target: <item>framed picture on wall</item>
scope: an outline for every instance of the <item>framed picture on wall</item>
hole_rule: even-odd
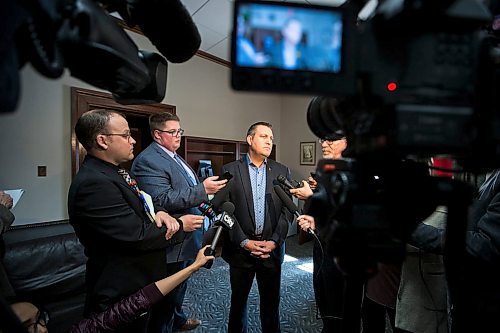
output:
[[[316,163],[316,142],[300,142],[300,165],[315,165]]]

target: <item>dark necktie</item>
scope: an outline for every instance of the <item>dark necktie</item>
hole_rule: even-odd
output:
[[[136,180],[132,178],[128,172],[124,169],[119,169],[118,172],[124,179],[126,182],[131,188],[138,196],[142,202],[143,204],[144,209],[147,215],[151,222],[155,222],[153,217],[150,211],[150,208],[147,203],[137,184]]]
[[[184,176],[191,186],[195,186],[197,182],[195,181],[197,180],[193,179],[186,170],[184,166],[184,164],[182,160],[178,154],[176,154],[175,153],[174,158],[181,168],[181,171]]]

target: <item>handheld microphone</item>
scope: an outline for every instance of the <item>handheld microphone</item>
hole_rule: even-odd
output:
[[[288,180],[285,176],[281,175],[278,175],[277,180],[278,182],[288,189],[288,190],[293,189],[300,187],[304,186],[303,185],[302,183],[295,180]]]
[[[214,224],[217,225],[217,229],[211,244],[205,251],[204,254],[207,256],[214,256],[216,247],[221,234],[224,228],[230,230],[233,226],[236,220],[232,217],[235,207],[233,203],[226,201],[221,206],[222,213],[218,215],[214,221]],[[205,263],[204,268],[210,269],[213,264],[212,260]]]
[[[223,206],[227,201],[228,194],[229,190],[226,183],[226,186],[217,192],[209,203],[205,201],[201,203],[198,207],[202,214],[203,215],[208,217],[212,221],[214,221],[218,213],[224,212]],[[232,210],[234,213],[234,204]]]
[[[298,218],[300,215],[299,210],[298,208],[280,186],[276,185],[275,184],[274,189],[275,191],[278,196],[287,209],[296,217]],[[308,232],[309,233],[315,236],[315,231],[310,228],[309,227]]]

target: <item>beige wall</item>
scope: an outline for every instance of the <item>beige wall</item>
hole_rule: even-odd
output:
[[[289,166],[292,173],[292,178],[297,180],[306,179],[311,171],[315,170],[315,166],[304,165],[300,165],[300,142],[316,142],[316,163],[321,156],[321,148],[316,138],[307,125],[306,114],[307,107],[312,96],[286,96],[282,98],[281,113],[281,133],[280,137],[281,141],[280,149],[281,155],[280,154],[281,162]]]
[[[0,114],[0,156],[2,156],[0,167],[0,189],[24,188],[26,192],[19,204],[13,211],[16,216],[16,224],[59,220],[67,218],[66,202],[67,192],[71,181],[70,140],[70,87],[74,86],[92,89],[96,89],[72,77],[67,73],[59,80],[49,80],[36,73],[29,65],[21,71],[22,89],[22,97],[17,111],[11,114]],[[312,167],[299,166],[299,141],[310,141],[314,139],[305,122],[305,112],[309,98],[277,95],[234,92],[229,85],[230,69],[199,57],[195,57],[186,63],[180,64],[169,64],[169,70],[165,103],[176,105],[183,126],[187,131],[187,135],[243,140],[249,124],[258,121],[267,121],[272,122],[278,150],[277,159],[289,166],[296,178],[305,177]],[[146,38],[132,33],[132,37],[141,49],[154,49]],[[36,177],[37,165],[47,165],[47,177]]]

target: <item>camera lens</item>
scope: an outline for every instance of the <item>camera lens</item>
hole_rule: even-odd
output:
[[[330,97],[318,96],[313,98],[309,104],[307,111],[307,119],[308,125],[311,130],[318,138],[325,139],[331,139],[335,140],[345,136],[342,124],[342,120],[337,111],[336,110],[338,103],[337,99]]]

